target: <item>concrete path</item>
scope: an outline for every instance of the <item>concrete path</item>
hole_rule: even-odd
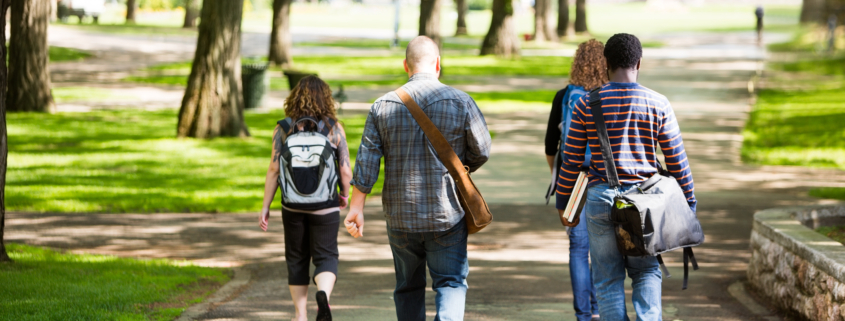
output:
[[[807,189],[816,186],[845,186],[845,172],[787,167],[759,167],[742,164],[739,159],[740,133],[749,108],[747,82],[759,67],[760,53],[751,45],[752,38],[740,35],[726,38],[702,37],[702,41],[676,44],[672,50],[694,54],[697,49],[717,46],[729,52],[745,53],[724,58],[712,56],[681,60],[645,58],[640,82],[668,96],[679,119],[696,182],[699,213],[708,241],[695,251],[702,269],[691,273],[689,290],[680,291],[682,271],[679,252],[666,255],[667,264],[674,277],[664,280],[664,320],[763,320],[775,317],[768,312],[746,308],[747,296],[737,301],[736,282],[743,280],[750,253],[748,249],[752,213],[757,210],[779,206],[814,204],[828,202],[807,197]],[[547,117],[544,113],[487,114],[488,125],[496,134],[491,161],[474,176],[497,217],[493,226],[470,238],[470,289],[467,299],[467,320],[574,320],[568,271],[567,238],[552,207],[543,205],[542,195],[549,181],[542,144]],[[250,279],[225,299],[198,314],[202,320],[283,320],[291,318],[293,310],[287,288],[281,220],[277,212],[272,218],[270,232],[261,232],[257,226],[257,214],[175,214],[65,215],[12,213],[7,217],[6,240],[74,250],[128,256],[188,259],[203,265],[236,267]],[[392,261],[377,198],[367,206],[366,238],[354,240],[342,230],[339,235],[341,259],[340,278],[331,300],[336,320],[394,320],[392,293],[394,282]],[[429,312],[433,311],[433,293],[428,293]]]

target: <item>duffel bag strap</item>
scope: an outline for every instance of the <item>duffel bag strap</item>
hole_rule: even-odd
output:
[[[690,261],[693,266],[693,270],[698,270],[699,267],[695,258],[691,247],[683,247],[684,274],[683,285],[682,290],[686,290],[688,283],[688,275],[689,271],[688,268]]]
[[[592,90],[589,94],[589,104],[596,128],[597,134],[600,144],[600,148],[606,171],[608,184],[612,188],[621,186],[619,180],[614,160],[602,109],[602,104],[600,94],[599,94],[601,87]]]
[[[665,265],[663,260],[662,255],[657,255],[656,257],[660,267],[663,272],[663,273],[667,278],[671,278],[671,275]]]

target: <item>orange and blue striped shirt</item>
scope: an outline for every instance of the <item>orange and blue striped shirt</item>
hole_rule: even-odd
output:
[[[670,173],[676,178],[683,191],[692,210],[696,211],[696,201],[692,176],[678,123],[672,108],[665,96],[636,83],[618,83],[612,82],[603,86],[600,92],[603,112],[613,155],[620,182],[628,185],[641,183],[657,173],[658,145],[665,157],[665,164]],[[585,150],[588,143],[593,151],[601,150],[589,102],[589,95],[585,95],[576,103],[565,144],[563,162],[557,184],[556,208],[562,209],[566,206],[585,156]],[[589,181],[588,186],[593,186],[607,181],[602,153],[593,153],[588,175]]]

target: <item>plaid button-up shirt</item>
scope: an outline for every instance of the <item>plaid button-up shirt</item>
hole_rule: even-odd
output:
[[[378,178],[381,158],[385,159],[385,176],[382,199],[388,227],[393,230],[408,232],[434,232],[447,230],[460,222],[465,214],[457,199],[455,184],[422,130],[395,92],[390,92],[375,101],[367,117],[361,144],[357,155],[352,184],[362,192],[369,193]],[[465,166],[474,172],[488,160],[492,141],[485,120],[474,100],[465,93],[440,83],[434,74],[416,73],[402,88],[414,99],[445,137]]]

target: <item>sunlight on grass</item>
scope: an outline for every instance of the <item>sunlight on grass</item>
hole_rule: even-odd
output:
[[[92,87],[53,87],[52,90],[53,97],[56,103],[63,103],[73,101],[78,101],[82,100],[87,101],[93,101],[104,100],[112,98],[119,98],[111,92],[107,89]],[[120,98],[131,99],[135,99],[138,97],[120,97]]]
[[[792,165],[818,167],[830,167],[845,170],[845,103],[845,93],[841,88],[842,79],[845,74],[845,57],[814,57],[791,62],[771,63],[768,68],[786,73],[778,77],[770,77],[768,86],[781,89],[765,89],[760,91],[756,105],[750,114],[743,132],[744,139],[741,151],[743,160],[758,164],[779,165]],[[817,188],[810,191],[811,196],[823,198],[845,199],[845,188]],[[789,89],[795,85],[795,80],[790,76],[801,75],[801,89]]]
[[[0,320],[173,320],[189,305],[200,301],[230,279],[227,269],[206,268],[169,260],[140,260],[99,255],[79,254],[66,254],[43,248],[7,243],[8,254],[16,263],[0,265]],[[154,308],[154,306],[168,306],[165,308]]]
[[[247,139],[225,138],[210,140],[175,139],[176,111],[136,111],[127,110],[83,113],[34,114],[18,113],[8,115],[9,144],[9,163],[6,205],[10,211],[55,212],[246,212],[259,210],[262,202],[264,178],[270,159],[271,136],[276,122],[283,115],[247,113],[245,117],[253,137]],[[364,116],[341,117],[345,126],[353,160],[359,146],[365,120]],[[278,193],[272,207],[281,208]],[[380,193],[382,185],[379,181],[373,192]]]

